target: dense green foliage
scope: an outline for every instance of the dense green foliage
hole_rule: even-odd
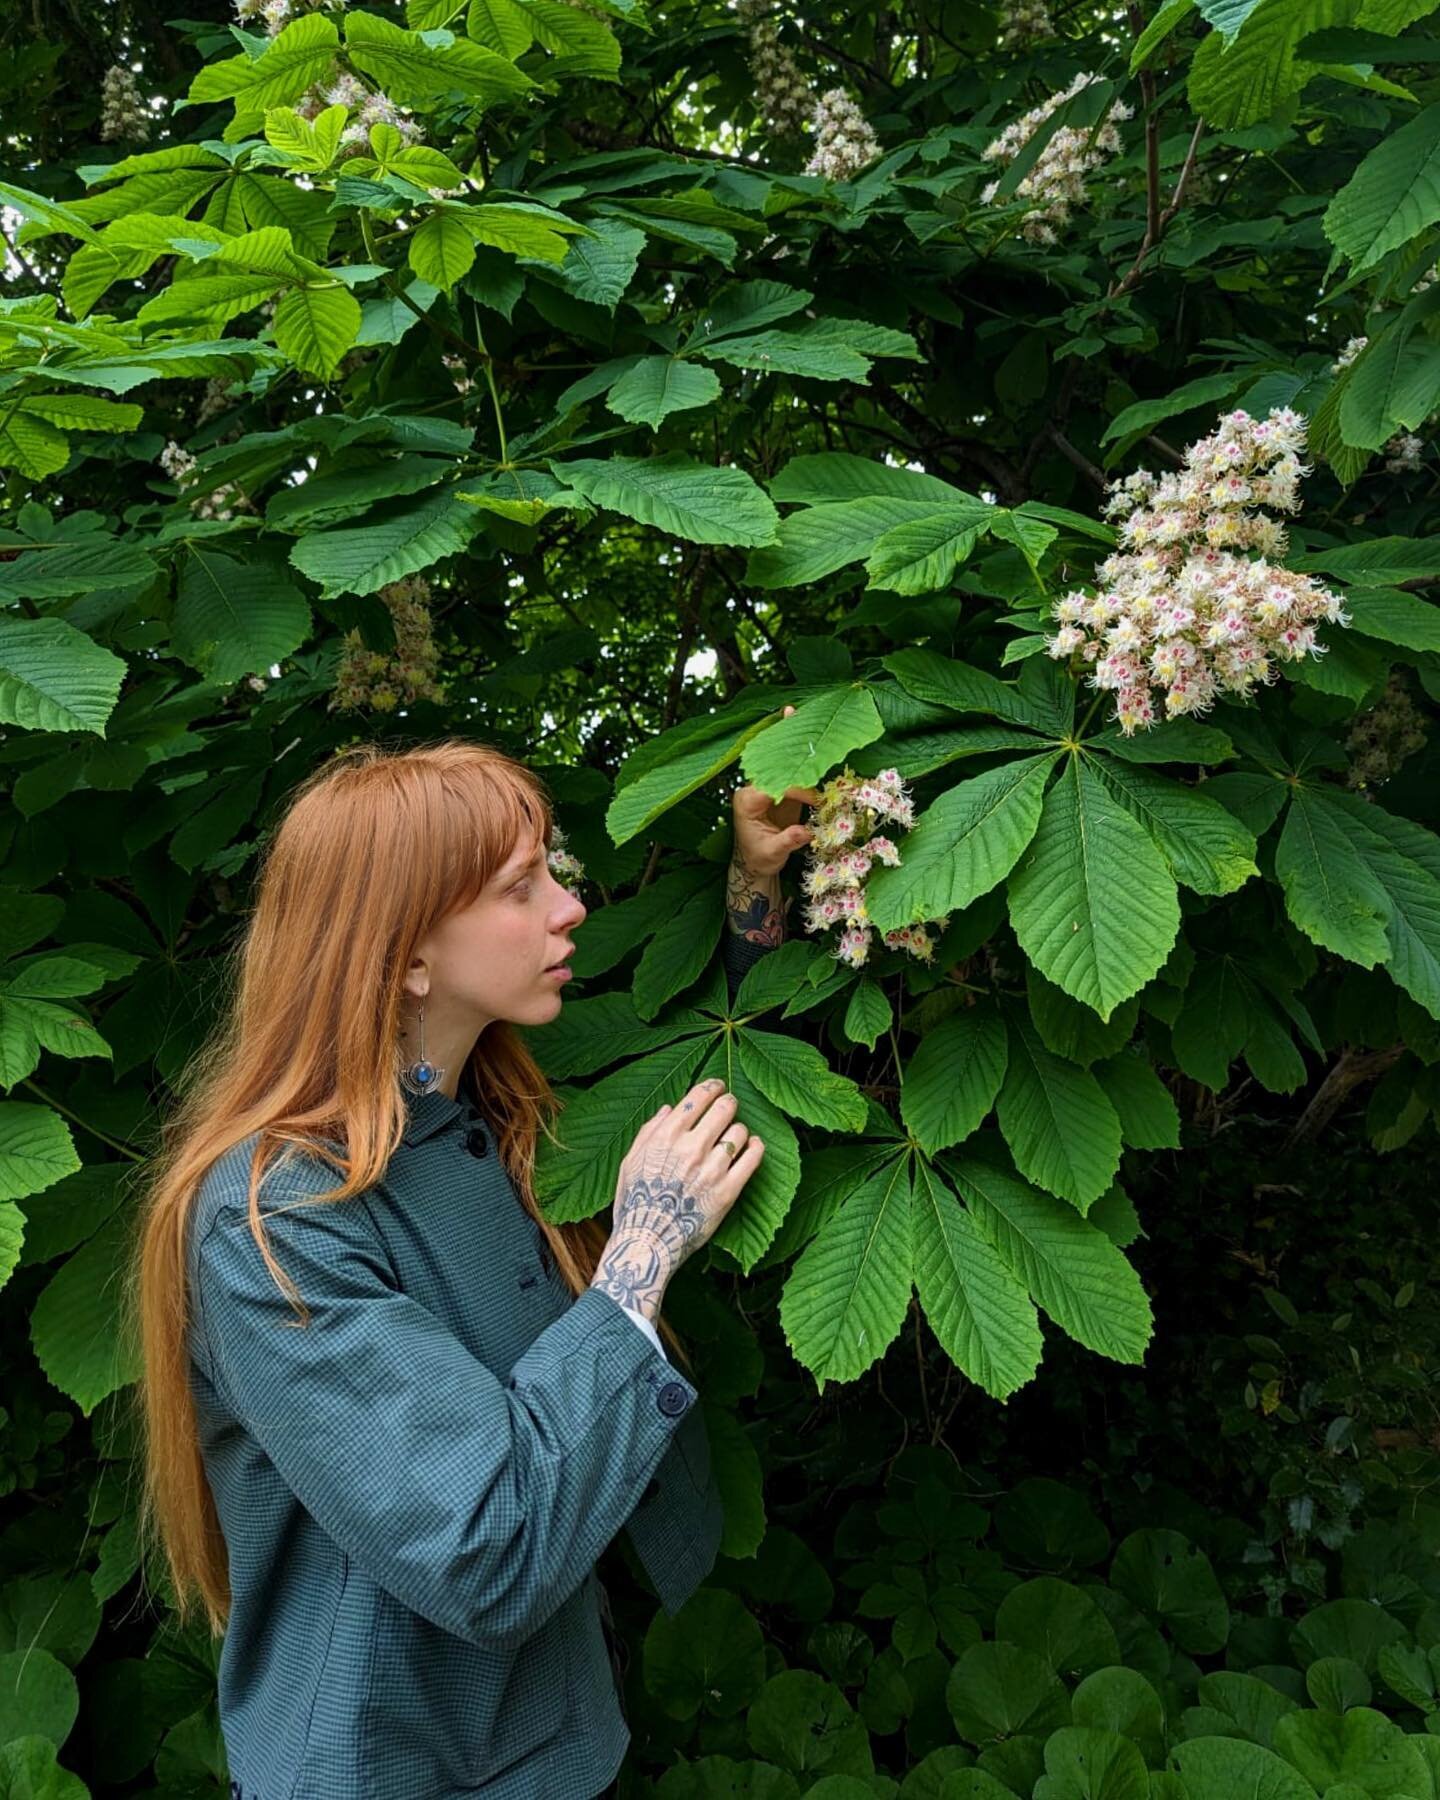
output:
[[[533,1043],[566,1101],[567,1154],[541,1156],[542,1201],[557,1222],[599,1212],[638,1123],[689,1080],[720,1070],[768,1154],[695,1276],[735,1298],[820,1405],[918,1355],[1003,1419],[1055,1381],[1099,1382],[1155,1356],[1167,1278],[1214,1291],[1215,1267],[1150,1264],[1160,1214],[1198,1243],[1223,1132],[1252,1145],[1322,1142],[1337,1112],[1382,1155],[1433,1146],[1440,1060],[1440,805],[1426,722],[1440,689],[1433,463],[1418,436],[1440,401],[1436,37],[1427,0],[1172,0],[1158,9],[983,7],[965,0],[813,10],[515,0],[293,5],[233,25],[214,3],[168,27],[137,3],[5,24],[7,273],[0,305],[0,756],[0,1059],[0,1236],[8,1282],[6,1479],[27,1507],[6,1539],[6,1616],[25,1717],[63,1746],[84,1658],[94,1717],[136,1720],[130,1782],[152,1762],[163,1792],[203,1792],[220,1773],[210,1645],[103,1659],[99,1615],[138,1575],[125,1399],[138,1368],[114,1311],[132,1188],[172,1083],[209,1028],[247,877],[275,806],[327,749],[357,732],[481,735],[537,766],[590,881],[572,999]],[[1349,615],[1254,693],[1126,735],[1074,656],[1047,656],[1056,600],[1105,588],[1096,564],[1122,545],[1106,484],[1143,466],[1169,474],[1231,414],[1305,422],[1303,506],[1271,559],[1297,593],[1323,582]],[[1161,1658],[1235,1649],[1178,1631],[1142,1569],[1169,1522],[1130,1503],[1102,1548],[1037,1560],[981,1519],[934,1545],[927,1595],[990,1573],[968,1603],[907,1623],[874,1680],[881,1727],[902,1670],[927,1695],[909,1757],[960,1737],[1013,1792],[1078,1795],[1063,1727],[1115,1728],[1115,1706],[1071,1704],[1077,1673],[1119,1657],[1162,1695],[1124,1714],[1157,1772],[1176,1745],[1181,1703],[1237,1716]],[[718,961],[727,849],[722,784],[736,775],[771,792],[894,769],[913,792],[915,825],[866,885],[877,930],[938,926],[923,955],[877,941],[857,967],[801,918],[729,1005]],[[1334,1470],[1361,1428],[1429,1433],[1403,1383],[1352,1368],[1354,1395],[1307,1436],[1344,1332],[1279,1314],[1251,1325],[1225,1427],[1251,1446],[1248,1530],[1342,1543],[1363,1500]],[[1277,1630],[1227,1666],[1267,1668],[1313,1724],[1253,1731],[1292,1763],[1274,1792],[1411,1793],[1305,1757],[1316,1714],[1371,1698],[1412,1733],[1428,1709],[1380,1661],[1380,1639]],[[1044,1570],[1107,1594],[1071,1599],[1084,1652],[1023,1732],[1035,1749],[1000,1769],[962,1669],[979,1638],[1042,1657],[1007,1587]],[[848,1619],[810,1655],[814,1686],[764,1702],[760,1640],[687,1750],[762,1756],[811,1783],[784,1745],[860,1651]],[[755,1445],[736,1412],[762,1366],[746,1332],[707,1379],[731,1557],[785,1560]],[[891,1471],[898,1543],[936,1506],[934,1459]],[[1211,1793],[1184,1754],[1148,1788],[1110,1740],[1112,1795]],[[1266,1589],[1269,1605],[1376,1599],[1351,1571]],[[1438,1642],[1424,1584],[1394,1614],[1408,1659]],[[693,1723],[695,1704],[663,1626],[655,1690]],[[985,155],[1008,125],[1065,92],[1017,154]],[[1366,1274],[1353,1307],[1397,1308],[1406,1279]],[[844,1528],[834,1556],[875,1544],[865,1524]],[[1234,1546],[1205,1545],[1228,1584]]]

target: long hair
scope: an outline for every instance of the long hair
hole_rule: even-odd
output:
[[[230,1610],[228,1555],[202,1458],[190,1372],[187,1226],[201,1180],[224,1151],[259,1133],[250,1172],[249,1227],[279,1288],[304,1303],[268,1245],[257,1198],[264,1174],[288,1146],[328,1157],[344,1180],[319,1199],[341,1205],[381,1180],[408,1124],[400,1033],[404,975],[418,945],[437,922],[470,903],[517,849],[538,838],[551,845],[554,815],[542,782],[526,765],[487,745],[450,738],[402,750],[367,743],[335,753],[300,783],[259,857],[253,906],[226,974],[218,1025],[184,1072],[141,1191],[137,1237],[123,1302],[143,1364],[136,1420],[145,1463],[139,1511],[142,1547],[163,1550],[181,1627],[197,1591],[215,1636],[223,1632]],[[610,1232],[603,1216],[557,1226],[540,1216],[532,1181],[537,1134],[563,1109],[514,1025],[497,1019],[477,1039],[467,1066],[473,1090],[496,1136],[500,1159],[545,1238],[558,1273],[577,1297],[590,1283]],[[659,1328],[680,1365],[691,1367],[679,1339],[664,1319]],[[318,1150],[315,1137],[343,1146],[343,1154]]]

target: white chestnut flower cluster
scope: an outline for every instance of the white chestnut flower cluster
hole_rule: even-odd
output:
[[[1380,785],[1393,776],[1408,757],[1426,745],[1427,722],[1412,699],[1403,673],[1392,669],[1378,703],[1356,716],[1347,734],[1346,747],[1351,759],[1346,785],[1361,792]]]
[[[1058,241],[1058,228],[1068,223],[1073,208],[1084,206],[1087,198],[1086,178],[1110,156],[1124,149],[1115,122],[1132,118],[1132,108],[1117,99],[1112,101],[1099,128],[1062,126],[1052,134],[1036,161],[1015,188],[1015,198],[1030,203],[1020,222],[1021,235],[1029,242],[1051,246]],[[1081,70],[1066,87],[1013,122],[981,152],[985,159],[1009,164],[1014,161],[1033,134],[1058,107],[1101,77]],[[999,187],[999,180],[986,185],[979,194],[982,204],[991,204]]]
[[[1098,593],[1072,590],[1050,609],[1060,628],[1045,643],[1050,657],[1068,659],[1077,672],[1089,667],[1088,685],[1115,695],[1114,719],[1127,737],[1158,722],[1151,691],[1162,692],[1165,718],[1203,713],[1223,694],[1245,699],[1256,685],[1278,679],[1278,664],[1324,653],[1315,631],[1318,620],[1349,625],[1339,597],[1311,577],[1275,565],[1288,546],[1284,526],[1257,509],[1299,510],[1298,479],[1311,470],[1298,459],[1306,431],[1303,415],[1282,406],[1260,421],[1238,408],[1223,419],[1217,431],[1188,448],[1184,469],[1157,478],[1144,468],[1109,485],[1105,516],[1123,518],[1118,534],[1124,548],[1097,565]],[[1234,550],[1259,552],[1253,559]]]
[[[810,121],[815,134],[815,147],[804,168],[804,173],[839,181],[848,180],[880,155],[881,145],[859,108],[842,87],[829,89],[816,101]]]
[[[132,71],[122,65],[116,64],[107,69],[102,85],[102,110],[99,134],[102,140],[126,139],[143,142],[149,139],[151,120]]]
[[[330,78],[311,87],[294,102],[294,110],[302,117],[312,121],[330,106],[343,105],[354,114],[340,134],[340,153],[342,157],[370,154],[369,131],[374,124],[393,125],[407,145],[422,140],[422,129],[410,111],[392,100],[384,92],[372,92],[351,72],[334,72]]]
[[[820,786],[821,800],[811,807],[808,822],[813,832],[800,885],[807,900],[803,918],[805,930],[813,934],[838,925],[841,933],[831,953],[835,959],[857,968],[866,963],[875,928],[868,917],[863,889],[874,860],[895,868],[902,860],[893,839],[877,832],[877,826],[887,821],[907,831],[913,823],[913,804],[896,768],[888,768],[869,778],[858,776],[848,766]],[[932,961],[934,943],[922,922],[885,931],[881,937],[885,947],[903,949],[923,961]],[[943,931],[949,916],[933,922]]]
[[[546,861],[550,871],[561,884],[574,892],[585,878],[584,866],[567,847],[567,840],[561,827],[557,824],[552,826],[551,843],[546,856]]]
[[[755,99],[769,129],[777,137],[798,136],[811,116],[815,105],[813,94],[791,51],[780,42],[777,26],[767,12],[767,0],[738,0],[737,12],[748,31],[751,73],[755,84]]]
[[[204,495],[190,497],[191,510],[197,518],[206,519],[231,520],[236,512],[253,510],[240,488],[236,484],[228,483]],[[198,468],[197,459],[175,441],[169,440],[157,459],[162,471],[183,490],[194,485]]]
[[[1057,33],[1045,0],[1010,0],[1005,27],[999,39],[1000,49],[1019,49],[1036,42],[1055,37]]]

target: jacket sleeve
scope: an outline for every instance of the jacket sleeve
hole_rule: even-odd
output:
[[[698,1393],[603,1290],[587,1288],[502,1377],[481,1363],[438,1318],[400,1289],[364,1198],[272,1208],[262,1187],[262,1210],[271,1250],[310,1311],[304,1325],[266,1266],[242,1208],[223,1206],[210,1221],[191,1265],[204,1346],[213,1367],[204,1372],[307,1511],[356,1564],[401,1602],[451,1634],[477,1644],[513,1647],[534,1633],[582,1583],[605,1547],[625,1524]]]
[[[725,970],[730,1001],[734,1000],[745,974],[771,950],[774,946],[753,942],[731,928],[727,920],[723,928],[722,958]]]

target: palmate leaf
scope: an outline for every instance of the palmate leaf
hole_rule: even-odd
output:
[[[0,416],[0,467],[17,469],[22,475],[39,480],[63,468],[70,459],[70,445],[65,433],[24,407],[10,404]]]
[[[798,1360],[813,1373],[822,1395],[826,1381],[853,1381],[882,1356],[903,1325],[912,1290],[911,1193],[906,1157],[889,1162],[849,1194],[799,1256],[782,1293],[779,1312],[786,1339]]]
[[[961,713],[978,712],[991,714],[1008,722],[1043,732],[1063,733],[1070,722],[1025,683],[1002,680],[986,672],[926,648],[909,648],[882,658],[883,666],[894,675],[904,690],[917,699]]]
[[[747,473],[733,466],[710,466],[674,451],[656,458],[614,457],[606,459],[550,460],[548,465],[555,476],[596,505],[691,542],[732,545],[758,545],[772,541],[778,521],[772,502]]]
[[[581,1092],[569,1094],[553,1129],[561,1144],[558,1150],[545,1136],[536,1141],[535,1192],[545,1218],[556,1224],[586,1219],[613,1203],[621,1163],[642,1126],[665,1104],[674,1105],[699,1078],[698,1071],[709,1047],[706,1038],[697,1036],[664,1047],[612,1073]]]
[[[1008,1060],[996,1107],[1000,1127],[1018,1169],[1028,1180],[1073,1205],[1082,1214],[1115,1181],[1123,1139],[1118,1115],[1094,1075],[1053,1055],[1042,1042],[1026,1014],[1018,1008],[1010,1011]]]
[[[977,1226],[1037,1304],[1066,1333],[1087,1348],[1120,1362],[1141,1363],[1153,1329],[1151,1309],[1136,1270],[1101,1229],[1076,1214],[1070,1207],[987,1160],[948,1153],[941,1161]]]
[[[1144,986],[1164,963],[1179,931],[1180,912],[1174,879],[1149,834],[1115,799],[1083,758],[1074,755],[1045,796],[1037,832],[1009,877],[1009,915],[1021,948],[1047,978],[1107,1020],[1119,1004]],[[1227,827],[1239,833],[1238,823],[1216,806]]]
[[[1202,959],[1186,989],[1182,1009],[1172,1029],[1172,1046],[1180,1071],[1218,1092],[1225,1087],[1230,1065],[1250,1036],[1254,1006],[1253,988],[1230,956],[1213,956]]]
[[[780,800],[790,786],[812,787],[856,749],[883,736],[884,725],[868,690],[859,684],[833,689],[802,702],[788,718],[782,718],[748,741],[741,755],[741,768],[747,779],[774,800]]]
[[[409,266],[420,279],[448,292],[467,274],[475,261],[476,239],[460,209],[444,208],[432,213],[410,236],[407,249]]]
[[[1123,1141],[1126,1145],[1141,1149],[1179,1149],[1180,1129],[1178,1110],[1170,1093],[1151,1064],[1140,1055],[1125,1052],[1095,1065],[1093,1072],[1119,1117]]]
[[[956,1012],[926,1032],[903,1069],[900,1108],[905,1125],[928,1154],[958,1143],[976,1131],[993,1106],[1005,1073],[1008,1051],[1005,1024],[991,1006],[982,1004]]]
[[[29,619],[11,616],[0,619],[0,723],[31,730],[60,733],[86,730],[104,738],[106,724],[115,707],[126,672],[126,662],[60,618]]]
[[[1090,766],[1105,788],[1144,828],[1179,883],[1203,894],[1222,895],[1233,892],[1257,873],[1255,835],[1231,811],[1202,792],[1126,762],[1098,756]]]
[[[469,0],[466,28],[469,37],[486,48],[513,61],[528,49],[535,36],[527,11],[517,0]],[[415,14],[416,5],[453,8],[440,23],[445,23],[465,6],[465,0],[411,0],[410,24],[417,29],[428,28]]]
[[[901,867],[873,870],[867,886],[867,910],[872,921],[881,931],[959,911],[1008,875],[1031,840],[1039,821],[1044,787],[1059,752],[1053,752],[1008,763],[965,782],[941,796],[922,814],[906,838]]]
[[[862,1185],[903,1147],[903,1140],[892,1138],[888,1140],[852,1142],[806,1152],[795,1197],[770,1245],[754,1267],[762,1270],[793,1258],[809,1242],[851,1193]]]
[[[936,1167],[917,1157],[912,1162],[911,1226],[914,1281],[929,1325],[955,1365],[995,1399],[1004,1400],[1034,1377],[1042,1356],[1043,1341],[1027,1285],[1001,1255]]]
[[[1423,652],[1440,651],[1440,607],[1417,594],[1392,588],[1352,588],[1346,593],[1345,604],[1351,615],[1352,629],[1367,637]]]
[[[869,1112],[865,1096],[852,1080],[833,1071],[819,1050],[800,1039],[751,1028],[737,1034],[737,1059],[752,1082],[771,1102],[792,1117],[835,1131],[861,1132],[865,1129]]]
[[[1314,941],[1366,969],[1386,960],[1391,951],[1384,926],[1389,906],[1383,888],[1371,876],[1350,837],[1344,816],[1320,790],[1296,787],[1275,852],[1275,872],[1284,893],[1286,909],[1292,921]]]

